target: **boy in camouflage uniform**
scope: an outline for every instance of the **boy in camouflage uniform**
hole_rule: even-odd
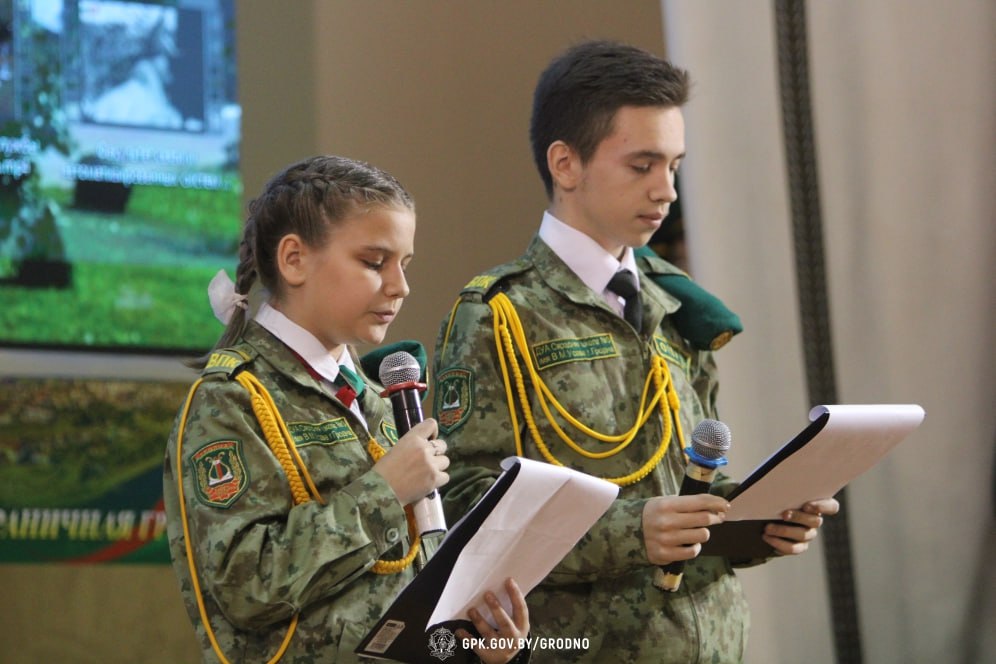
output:
[[[731,566],[752,561],[697,556],[711,526],[722,522],[728,504],[721,496],[732,488],[726,477],[714,484],[714,495],[677,496],[686,467],[682,451],[694,426],[704,418],[715,418],[717,377],[710,345],[692,344],[676,323],[682,302],[655,281],[684,273],[659,258],[634,255],[633,248],[645,246],[677,196],[673,177],[685,152],[682,107],[688,95],[688,74],[642,50],[607,42],[587,42],[565,52],[542,73],[535,93],[531,131],[534,155],[551,202],[538,233],[522,257],[477,276],[464,288],[450,316],[443,322],[435,353],[434,414],[449,444],[451,482],[442,490],[449,519],[461,514],[494,482],[502,458],[515,454],[560,464],[616,482],[622,488],[614,504],[529,598],[534,637],[587,640],[588,648],[534,651],[536,661],[719,663],[743,660],[749,620],[745,597]],[[768,525],[764,540],[779,554],[801,553],[818,531],[822,515],[837,512],[836,501],[827,498],[785,515],[788,524]],[[659,565],[688,561],[678,592],[664,592],[653,583]],[[639,276],[635,291],[618,287],[615,274],[622,269]]]
[[[167,447],[163,484],[170,550],[187,609],[196,628],[205,662],[359,662],[353,651],[428,556],[408,515],[409,505],[447,481],[445,446],[432,419],[416,424],[399,440],[386,400],[377,395],[381,388],[364,376],[351,343],[379,344],[408,292],[404,271],[412,256],[415,224],[414,203],[395,178],[369,165],[335,157],[318,157],[292,165],[272,179],[250,208],[235,285],[215,278],[211,305],[228,326],[216,349],[203,361],[202,374],[180,412]],[[528,634],[528,615],[519,589],[511,581],[507,587],[514,609],[510,618],[492,596],[485,599],[498,622],[497,631],[472,612],[478,630],[515,640]],[[268,291],[253,319],[247,319],[248,295],[256,280]],[[486,662],[507,662],[517,650],[477,651]]]

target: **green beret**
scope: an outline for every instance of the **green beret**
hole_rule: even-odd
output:
[[[701,350],[718,350],[743,329],[740,318],[725,306],[723,302],[697,284],[685,273],[663,260],[651,249],[645,246],[634,250],[637,262],[644,274],[660,287],[681,302],[681,307],[671,317],[678,332],[695,348]]]
[[[420,368],[419,382],[426,382],[427,355],[423,345],[419,342],[414,340],[404,340],[382,346],[363,355],[360,359],[361,366],[365,374],[378,380],[380,364],[386,356],[396,352],[403,351],[408,353],[416,359]]]

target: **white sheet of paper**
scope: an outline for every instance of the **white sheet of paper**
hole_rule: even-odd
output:
[[[506,578],[513,577],[525,595],[538,584],[607,510],[618,493],[618,487],[610,482],[566,468],[518,457],[511,457],[502,461],[502,468],[507,469],[517,461],[521,467],[510,488],[462,551],[441,594],[435,609],[425,627],[452,619],[466,619],[468,609],[474,606],[494,625],[494,621],[482,598],[487,589],[494,592],[507,612],[512,615],[511,605],[503,584]]]
[[[764,478],[733,499],[726,520],[779,519],[783,510],[797,508],[809,500],[831,497],[849,482],[872,467],[921,423],[926,413],[918,404],[891,405],[831,405],[814,407],[808,415],[813,422],[826,412],[829,418],[822,430],[810,441],[767,473]]]

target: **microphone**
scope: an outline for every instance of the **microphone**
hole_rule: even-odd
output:
[[[731,434],[728,426],[718,420],[704,419],[695,428],[691,437],[691,444],[685,451],[689,458],[679,495],[694,495],[708,492],[720,466],[724,465],[728,462],[724,455],[729,449],[731,444]],[[685,561],[675,561],[656,570],[654,581],[656,587],[669,592],[677,591],[681,583]]]
[[[424,420],[419,393],[427,389],[426,384],[418,382],[421,372],[421,368],[416,359],[408,352],[398,351],[384,357],[378,371],[380,382],[386,389],[380,394],[391,398],[395,423],[399,438],[409,432],[413,426]],[[447,528],[440,498],[437,490],[433,490],[430,494],[414,503],[413,510],[417,527],[420,535],[442,532],[446,532]]]

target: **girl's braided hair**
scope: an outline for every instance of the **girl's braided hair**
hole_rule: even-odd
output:
[[[267,182],[261,194],[250,203],[241,241],[235,280],[235,293],[248,295],[257,281],[277,298],[284,290],[276,260],[276,251],[282,237],[296,233],[308,246],[321,247],[327,242],[332,227],[336,222],[371,208],[388,207],[403,208],[414,211],[414,200],[397,179],[384,171],[367,163],[336,156],[317,156],[290,165]],[[233,345],[243,335],[248,319],[246,309],[236,308],[226,329],[215,346],[216,350]],[[206,357],[198,361],[195,366],[203,367]]]

